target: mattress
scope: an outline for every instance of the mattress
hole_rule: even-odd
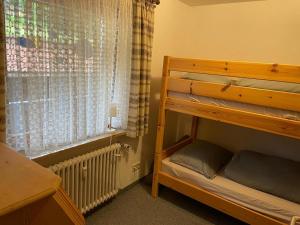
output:
[[[228,179],[220,175],[211,180],[196,172],[184,167],[171,162],[169,158],[167,158],[162,161],[162,171],[170,175],[178,178],[189,183],[207,190],[226,199],[243,206],[248,208],[262,213],[269,216],[288,223],[291,221],[292,216],[300,216],[300,204],[295,203],[245,186]]]

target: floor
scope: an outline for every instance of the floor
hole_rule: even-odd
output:
[[[141,182],[122,192],[117,197],[92,212],[86,217],[87,225],[243,225],[245,224],[211,208],[182,195],[163,186],[160,190],[159,198],[155,200],[150,196],[151,186],[145,182]]]

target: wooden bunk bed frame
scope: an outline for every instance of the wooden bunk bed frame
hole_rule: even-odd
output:
[[[176,58],[165,56],[164,59],[162,85],[161,89],[160,110],[158,119],[154,171],[152,189],[152,195],[155,199],[158,195],[159,183],[232,216],[247,223],[255,225],[283,225],[285,223],[268,216],[235,203],[199,187],[188,183],[161,171],[161,161],[186,145],[191,143],[197,138],[198,122],[199,117],[205,118],[259,130],[290,137],[300,139],[300,121],[259,114],[240,110],[204,104],[193,100],[185,100],[174,97],[167,96],[168,91],[173,91],[240,102],[247,103],[300,112],[300,94],[237,86],[233,82],[226,85],[173,77],[169,76],[172,71],[200,73],[265,80],[295,83],[300,83],[300,66],[236,62],[190,59]],[[183,138],[172,146],[163,150],[163,141],[165,126],[166,110],[187,114],[193,116],[191,135]]]

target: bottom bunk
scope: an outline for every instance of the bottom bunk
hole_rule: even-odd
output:
[[[209,179],[199,173],[170,161],[170,158],[167,158],[162,161],[161,173],[159,175],[159,182],[174,189],[175,189],[177,184],[178,191],[181,192],[180,185],[188,184],[192,187],[196,187],[212,194],[211,197],[198,194],[199,200],[201,202],[214,206],[211,202],[215,200],[216,208],[229,214],[236,216],[232,213],[241,214],[238,216],[244,216],[246,220],[245,222],[258,224],[258,220],[255,216],[249,217],[246,212],[243,212],[243,208],[234,210],[231,206],[225,204],[223,205],[217,202],[221,199],[227,200],[235,205],[242,206],[246,209],[255,213],[264,215],[268,217],[274,218],[274,221],[262,222],[259,224],[289,224],[292,217],[299,214],[300,210],[300,204],[295,203],[242,185],[224,177],[222,174],[218,175],[213,179]],[[185,187],[183,191],[186,191],[190,193],[182,193],[188,195],[193,193],[189,189]],[[214,199],[213,196],[218,196],[219,198]],[[238,217],[240,219],[244,219],[239,217]]]

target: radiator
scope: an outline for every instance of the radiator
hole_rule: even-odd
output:
[[[120,144],[113,144],[113,145],[67,160],[49,167],[49,169],[62,178],[62,185],[64,189],[82,213],[85,213],[102,203],[113,197],[117,194],[119,186],[119,162],[118,158],[120,155],[120,151],[121,147]]]

